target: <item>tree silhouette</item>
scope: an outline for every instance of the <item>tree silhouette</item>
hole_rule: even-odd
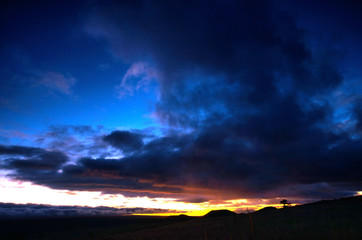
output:
[[[283,204],[283,208],[289,207],[287,206],[291,204],[285,199],[283,199],[283,200],[279,202],[282,204]]]

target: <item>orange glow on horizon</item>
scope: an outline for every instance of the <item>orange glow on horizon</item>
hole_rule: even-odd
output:
[[[100,191],[82,191],[60,190],[53,189],[28,182],[17,181],[6,177],[0,176],[0,202],[22,204],[42,204],[58,206],[79,206],[96,207],[103,206],[117,208],[133,208],[160,209],[159,213],[155,212],[151,213],[133,214],[136,215],[162,216],[168,216],[184,214],[191,216],[202,216],[213,210],[217,210],[226,209],[238,213],[255,211],[265,207],[276,207],[280,209],[281,205],[278,198],[272,199],[241,199],[219,200],[212,200],[200,203],[195,203],[183,202],[173,198],[160,198],[138,197],[126,197],[121,194],[105,194]],[[362,195],[360,190],[356,195]],[[291,204],[292,207],[297,204]]]

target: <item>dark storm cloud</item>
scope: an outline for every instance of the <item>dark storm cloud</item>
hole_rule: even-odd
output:
[[[27,179],[37,178],[37,174],[40,178],[44,177],[41,175],[48,175],[52,176],[52,174],[56,173],[59,168],[68,161],[68,157],[64,153],[57,151],[48,151],[43,149],[37,148],[14,146],[1,146],[0,148],[1,150],[0,155],[3,155],[2,161],[0,162],[0,166],[2,169],[15,170],[16,172],[15,176],[26,180]]]
[[[34,169],[45,170],[55,170],[65,163],[68,159],[66,155],[60,152],[46,152],[34,158],[26,159],[6,159],[5,162],[6,162],[5,167],[11,169],[17,169],[21,172],[22,171],[26,171]]]
[[[295,94],[296,90],[309,93],[315,93],[338,85],[342,79],[338,68],[335,68],[333,59],[337,56],[334,52],[321,49],[313,52],[306,41],[307,37],[306,31],[297,27],[293,17],[278,10],[276,6],[267,1],[173,1],[169,2],[149,1],[135,1],[102,5],[96,8],[87,25],[90,33],[98,37],[105,37],[110,41],[113,52],[122,59],[130,62],[151,59],[160,70],[161,100],[158,104],[158,114],[171,124],[190,124],[199,121],[201,111],[209,119],[214,115],[218,116],[226,113],[232,116],[247,112],[251,108],[257,108],[279,95],[279,91],[289,87],[286,94]]]
[[[360,165],[359,158],[361,142],[357,142],[353,145],[341,144],[331,149],[325,147],[329,141],[325,134],[309,136],[304,139],[290,140],[287,144],[283,142],[270,146],[255,142],[245,142],[245,136],[238,136],[237,132],[229,134],[224,133],[231,127],[218,127],[207,129],[195,136],[190,135],[179,137],[174,135],[166,138],[158,138],[145,145],[143,150],[122,159],[99,159],[83,158],[78,161],[77,165],[71,165],[63,167],[63,173],[50,176],[47,172],[39,171],[32,176],[22,169],[18,169],[18,178],[30,180],[39,184],[44,184],[53,188],[76,190],[95,190],[110,193],[121,193],[127,196],[175,197],[188,202],[203,201],[221,194],[230,197],[275,197],[281,194],[297,197],[317,197],[337,195],[342,196],[350,195],[360,184]],[[336,141],[341,139],[331,136],[331,140]],[[201,194],[206,197],[197,197]],[[342,184],[343,188],[337,187]]]
[[[143,136],[139,134],[130,132],[128,131],[115,131],[110,134],[105,136],[104,136],[103,140],[108,143],[114,147],[118,148],[125,152],[129,152],[131,151],[138,150],[143,146],[143,142],[142,140]]]
[[[63,166],[63,172],[50,177],[48,173],[27,174],[15,159],[8,160],[8,168],[12,167],[17,171],[13,176],[60,189],[85,190],[97,190],[134,196],[172,196],[187,201],[199,201],[221,195],[227,198],[259,198],[285,196],[302,197],[340,196],[359,191],[362,185],[362,164],[358,157],[362,155],[362,139],[359,131],[353,137],[343,129],[344,120],[334,116],[336,111],[332,101],[320,101],[323,96],[332,99],[340,86],[346,82],[339,67],[340,55],[327,41],[325,47],[314,46],[310,41],[312,33],[297,26],[293,16],[278,9],[278,5],[265,1],[117,1],[104,4],[98,3],[90,11],[85,30],[93,36],[104,38],[109,41],[113,54],[128,63],[143,61],[152,63],[159,73],[160,97],[156,107],[156,114],[162,122],[182,130],[170,132],[162,136],[151,136],[145,141],[143,133],[128,131],[115,131],[102,137],[97,148],[110,146],[122,150],[126,156],[120,159],[94,158],[85,156],[72,165]],[[357,122],[356,127],[361,125],[360,108],[354,106],[352,113]]]
[[[190,185],[209,188],[215,186],[251,196],[281,187],[297,184],[316,184],[324,181],[331,185],[343,182],[350,184],[351,189],[361,185],[361,164],[356,158],[361,152],[361,137],[352,139],[342,131],[337,134],[331,127],[335,106],[313,102],[318,96],[332,94],[345,81],[338,64],[342,61],[340,52],[333,47],[333,42],[325,38],[323,47],[315,45],[313,33],[297,26],[295,17],[279,9],[278,2],[260,1],[172,1],[168,2],[150,1],[132,1],[99,6],[91,11],[86,29],[92,36],[107,38],[114,54],[127,62],[150,61],[158,68],[161,91],[160,100],[157,104],[157,115],[167,124],[194,128],[193,133],[184,135],[185,141],[179,141],[180,137],[175,135],[154,140],[146,144],[139,152],[117,164],[122,167],[120,173],[131,177],[142,176],[147,179],[162,178],[162,182],[180,186]],[[355,111],[356,119],[360,115]]]
[[[31,156],[43,153],[45,152],[43,149],[39,148],[30,147],[16,146],[12,146],[0,145],[0,155],[16,155],[27,156]]]

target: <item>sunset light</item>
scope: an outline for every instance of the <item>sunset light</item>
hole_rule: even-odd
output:
[[[115,208],[140,208],[145,207],[155,209],[162,209],[167,211],[148,213],[137,213],[134,215],[146,215],[169,216],[182,214],[186,214],[190,216],[202,216],[212,210],[224,209],[239,212],[253,211],[268,206],[273,206],[280,207],[280,204],[262,203],[258,200],[236,199],[212,203],[213,202],[193,203],[181,202],[176,199],[170,198],[129,197],[126,197],[120,194],[105,194],[101,192],[93,191],[83,191],[57,190],[42,186],[33,184],[29,182],[15,181],[2,177],[0,183],[1,193],[0,198],[0,202],[10,202],[20,204],[42,204],[58,206],[79,206],[98,207],[103,206]],[[29,197],[23,198],[24,195]]]

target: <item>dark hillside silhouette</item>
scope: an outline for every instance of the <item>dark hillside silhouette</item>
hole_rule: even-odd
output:
[[[210,218],[215,217],[219,217],[232,216],[237,215],[236,213],[229,210],[214,210],[212,211],[211,211],[204,216],[205,217]]]
[[[279,209],[268,207],[249,214],[237,214],[231,211],[225,210],[212,211],[203,217],[188,217],[183,215],[174,217],[139,217],[135,216],[121,217],[115,217],[53,218],[0,220],[0,239],[30,239],[55,240],[59,239],[76,240],[80,239],[107,240],[125,239],[129,240],[146,239],[165,240],[173,239],[177,240],[181,239],[196,240],[203,239],[207,236],[207,240],[226,239],[253,239],[253,232],[256,240],[278,240],[282,239],[295,240],[306,239],[310,240],[331,239],[339,239],[358,240],[362,239],[362,196],[357,196],[335,200],[321,201],[308,204]],[[253,230],[250,226],[249,216],[252,216],[253,224]]]

